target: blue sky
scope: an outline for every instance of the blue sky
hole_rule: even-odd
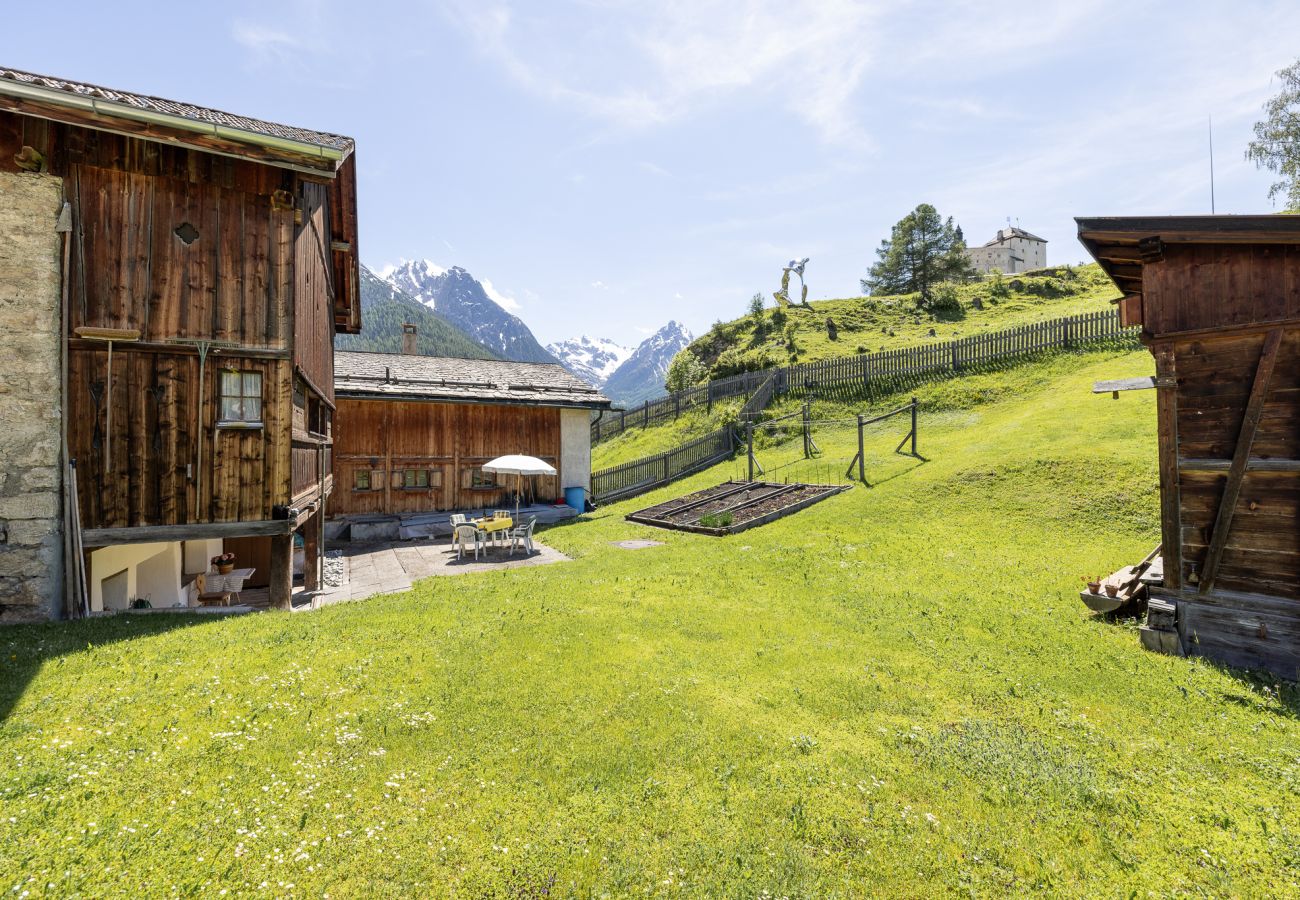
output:
[[[353,136],[358,140],[362,259],[376,269],[408,257],[467,267],[527,321],[544,342],[584,332],[633,344],[672,317],[698,332],[741,313],[752,292],[775,290],[785,260],[806,255],[811,298],[853,295],[888,227],[921,201],[955,217],[972,243],[988,239],[1009,217],[1048,239],[1049,262],[1080,261],[1073,215],[1208,213],[1207,116],[1214,115],[1218,212],[1269,212],[1268,177],[1242,158],[1252,123],[1275,86],[1271,73],[1300,57],[1300,2],[1068,2],[1061,3],[706,0],[535,2],[235,2],[219,4],[63,3],[57,16],[38,4],[12,5],[0,35],[0,64],[145,92]]]

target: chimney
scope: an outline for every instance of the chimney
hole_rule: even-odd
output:
[[[410,323],[403,324],[402,347],[402,353],[406,355],[417,355],[417,325]]]

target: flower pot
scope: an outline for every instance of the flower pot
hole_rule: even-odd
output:
[[[1105,594],[1109,597],[1116,597],[1119,591],[1119,585],[1109,583],[1104,585]]]
[[[217,568],[218,573],[224,575],[232,573],[234,568],[234,562],[219,564]]]
[[[1099,594],[1101,585],[1099,581],[1091,581],[1087,583],[1088,591],[1093,594]]]

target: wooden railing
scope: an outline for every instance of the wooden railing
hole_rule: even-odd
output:
[[[735,449],[734,430],[730,427],[725,427],[665,452],[594,472],[591,479],[593,500],[603,502],[634,495],[693,473],[730,457]]]
[[[1139,329],[1122,327],[1116,310],[1101,310],[944,342],[916,347],[847,356],[739,374],[657,398],[632,409],[607,411],[591,425],[593,444],[634,427],[645,427],[674,418],[693,406],[742,395],[749,397],[746,410],[755,405],[755,396],[769,384],[772,393],[763,399],[759,412],[775,397],[788,393],[821,395],[871,393],[874,389],[889,391],[902,383],[949,377],[1054,349],[1064,349],[1106,342],[1137,343]]]
[[[291,444],[291,462],[292,484],[291,497],[295,501],[309,494],[324,483],[332,474],[332,448],[330,444],[310,439],[294,438]]]

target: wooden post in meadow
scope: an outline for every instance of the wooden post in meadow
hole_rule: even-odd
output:
[[[746,425],[747,458],[748,462],[748,481],[752,482],[754,479],[754,464],[753,441],[753,424],[751,420]]]
[[[865,476],[864,447],[863,420],[862,414],[857,414],[858,429],[857,433],[858,441],[858,452],[857,457],[859,480],[864,484],[866,483]]]
[[[914,457],[918,456],[917,445],[917,425],[918,401],[916,397],[911,397],[911,453]]]

